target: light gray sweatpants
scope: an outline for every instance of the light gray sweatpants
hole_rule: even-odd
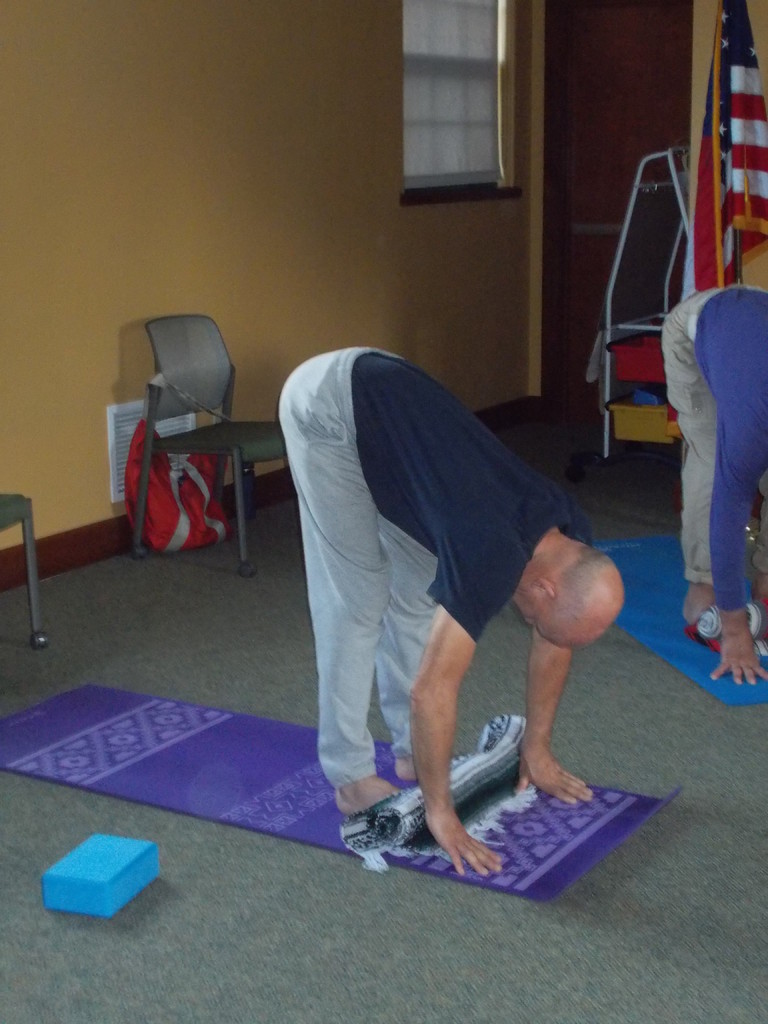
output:
[[[410,693],[437,606],[426,592],[436,573],[436,557],[379,514],[364,479],[357,450],[350,375],[356,357],[368,349],[356,348],[319,355],[300,365],[289,377],[280,396],[279,416],[286,443],[289,465],[298,495],[309,603],[315,642],[319,695],[318,757],[329,781],[337,787],[375,773],[374,744],[367,723],[374,680],[377,684],[382,714],[391,733],[395,757],[410,755]]]
[[[710,551],[710,512],[715,465],[717,412],[714,398],[696,360],[694,347],[698,318],[705,304],[723,289],[711,289],[695,293],[672,309],[664,321],[661,338],[669,402],[678,411],[678,424],[685,443],[681,481],[682,491],[681,544],[685,567],[685,580],[695,583],[712,583]],[[761,573],[768,573],[768,499],[762,505],[760,530],[751,563]],[[764,497],[768,497],[768,472],[760,479],[759,488]]]

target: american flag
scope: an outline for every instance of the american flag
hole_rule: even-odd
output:
[[[768,119],[746,0],[719,0],[717,21],[698,168],[696,201],[692,231],[694,288],[698,290],[728,285],[736,280],[735,260],[736,230],[740,232],[741,253],[756,255],[757,247],[768,243]]]

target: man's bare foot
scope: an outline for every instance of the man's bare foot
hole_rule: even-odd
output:
[[[338,809],[346,816],[366,809],[386,798],[399,792],[397,788],[385,780],[375,775],[371,775],[335,789],[335,798]]]
[[[762,573],[756,573],[751,585],[751,593],[754,600],[763,600],[768,599],[768,574]]]
[[[415,781],[417,778],[413,757],[412,756],[396,757],[395,766],[395,770],[397,777],[405,781]]]
[[[714,587],[707,583],[690,583],[683,605],[683,616],[688,624],[695,624],[706,609],[715,603]]]

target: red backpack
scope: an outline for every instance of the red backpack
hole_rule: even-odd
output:
[[[175,456],[173,466],[167,453],[155,451],[151,461],[142,541],[152,550],[169,552],[200,547],[219,542],[230,535],[231,529],[221,505],[212,496],[217,460],[216,455],[194,454],[186,456]],[[140,472],[145,440],[146,423],[143,418],[138,423],[130,444],[125,471],[125,505],[129,523],[134,526]]]

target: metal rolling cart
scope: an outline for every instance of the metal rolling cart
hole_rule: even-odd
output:
[[[680,297],[671,298],[672,285],[683,255],[682,243],[688,232],[686,148],[676,147],[647,155],[638,164],[608,283],[598,333],[586,373],[586,380],[600,383],[600,398],[603,411],[603,451],[574,453],[565,470],[566,477],[574,482],[583,478],[587,466],[608,465],[628,459],[656,459],[679,467],[679,457],[664,450],[661,446],[673,445],[679,434],[672,412],[666,404],[660,342],[662,319]],[[612,451],[612,436],[627,443],[622,451]]]

